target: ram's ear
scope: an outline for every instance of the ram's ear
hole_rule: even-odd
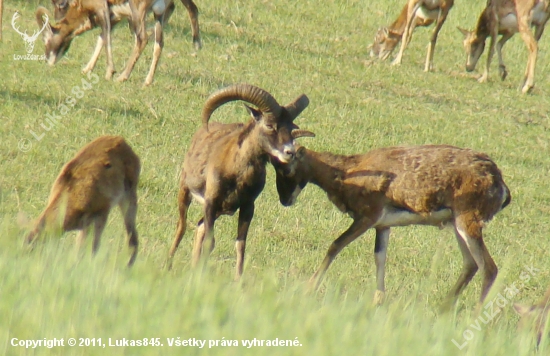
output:
[[[247,110],[250,114],[252,118],[256,121],[258,121],[260,120],[262,116],[262,112],[245,104],[245,106]]]

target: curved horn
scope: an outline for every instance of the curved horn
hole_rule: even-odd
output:
[[[248,84],[237,84],[219,90],[213,93],[207,100],[203,108],[202,115],[202,120],[203,124],[207,129],[209,119],[213,112],[219,107],[231,101],[241,100],[256,106],[263,114],[279,117],[281,113],[282,109],[273,96],[266,91],[258,87]]]
[[[297,129],[296,130],[292,130],[291,134],[294,139],[296,139],[302,137],[315,137],[316,135],[312,132],[307,130]]]
[[[308,97],[304,94],[302,94],[292,102],[289,104],[285,106],[285,108],[289,114],[291,119],[293,120],[309,105],[309,101]]]

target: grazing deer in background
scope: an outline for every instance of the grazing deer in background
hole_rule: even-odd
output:
[[[198,15],[199,15],[197,6],[193,2],[192,0],[181,0],[183,4],[187,9],[191,24],[192,35],[194,46],[198,50],[202,47],[202,43],[200,37],[199,24],[198,19]],[[55,8],[55,20],[60,21],[66,14],[69,8],[71,0],[51,0]],[[172,14],[175,7],[173,2],[172,4],[167,10],[165,17],[165,22],[167,22]],[[126,1],[107,0],[109,6],[116,5],[120,5]]]
[[[79,35],[96,27],[101,27],[102,31],[91,59],[83,70],[84,73],[90,72],[94,68],[103,46],[106,46],[107,66],[105,78],[110,80],[115,70],[112,55],[110,32],[113,26],[125,18],[129,19],[131,29],[135,37],[135,43],[134,48],[123,72],[118,76],[117,81],[124,81],[128,79],[135,64],[141,55],[148,41],[145,25],[145,17],[149,12],[153,12],[155,20],[154,32],[155,40],[152,63],[144,84],[146,86],[152,83],[164,43],[163,30],[164,23],[174,10],[173,0],[73,0],[66,3],[55,0],[57,17],[61,19],[54,25],[49,25],[44,33],[44,40],[46,47],[46,60],[52,66],[65,54],[74,38]],[[39,7],[36,14],[38,25],[42,26],[44,22],[43,15],[49,13],[45,8]],[[198,21],[192,22],[197,28],[198,33]],[[181,0],[185,4],[190,4],[189,0]],[[197,36],[198,43],[200,46],[200,38]]]
[[[121,136],[103,136],[96,139],[85,146],[67,163],[63,167],[53,185],[46,209],[39,217],[35,227],[26,238],[27,243],[31,244],[45,228],[64,231],[79,230],[79,242],[81,246],[87,236],[92,224],[94,229],[93,254],[97,253],[101,235],[106,224],[109,213],[112,207],[118,205],[124,218],[124,222],[129,239],[129,247],[133,251],[127,266],[133,265],[137,254],[138,236],[135,224],[137,209],[137,188],[140,171],[140,161],[138,157]]]
[[[536,334],[536,340],[537,347],[540,343],[545,329],[546,322],[547,324],[550,305],[550,287],[545,294],[541,301],[532,306],[528,306],[516,303],[514,304],[514,308],[521,318],[518,324],[518,328],[522,328],[529,327],[533,329]]]
[[[543,33],[545,25],[550,16],[550,9],[548,0],[489,0],[486,7],[480,15],[475,29],[471,31],[459,28],[464,36],[464,47],[467,54],[466,70],[470,72],[474,70],[479,59],[484,50],[486,39],[491,38],[487,62],[483,75],[477,81],[485,83],[488,79],[490,64],[496,48],[499,61],[499,75],[503,81],[508,75],[502,57],[502,47],[515,33],[519,32],[529,51],[526,70],[522,84],[522,93],[528,93],[534,86],[534,77],[538,48],[538,42]],[[535,26],[535,35],[531,33],[530,26]],[[502,35],[501,39],[497,42],[498,35]]]
[[[445,307],[451,306],[480,269],[483,273],[482,287],[479,305],[484,301],[496,277],[498,269],[487,249],[483,240],[483,227],[492,217],[511,202],[510,192],[497,166],[486,154],[447,145],[425,145],[409,147],[392,147],[376,149],[365,154],[349,155],[338,155],[326,152],[316,152],[300,146],[293,160],[287,164],[273,162],[276,169],[276,183],[281,203],[286,206],[292,205],[303,188],[310,182],[317,185],[327,193],[329,199],[341,211],[348,214],[353,220],[351,226],[331,244],[321,265],[310,280],[313,287],[318,287],[324,274],[341,250],[372,227],[376,232],[374,251],[377,287],[374,301],[377,305],[383,302],[385,291],[385,262],[391,227],[418,225],[444,226],[452,223],[463,259],[463,268],[458,280],[448,295]]]
[[[377,56],[383,60],[387,59],[399,42],[401,41],[401,48],[391,65],[397,65],[401,64],[403,54],[411,39],[414,30],[416,26],[428,26],[435,22],[436,24],[430,40],[424,70],[427,72],[433,70],[433,56],[438,34],[446,19],[450,10],[454,4],[454,0],[409,0],[403,8],[398,18],[388,27],[379,28],[376,34],[373,45],[371,47],[371,57]]]

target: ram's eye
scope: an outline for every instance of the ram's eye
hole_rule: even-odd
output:
[[[275,126],[271,124],[267,124],[265,125],[268,130],[273,131],[275,130]]]

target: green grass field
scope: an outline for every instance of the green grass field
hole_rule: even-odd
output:
[[[550,66],[548,34],[541,39],[533,94],[521,95],[519,91],[528,51],[518,35],[507,43],[504,54],[509,76],[501,83],[495,59],[489,84],[476,83],[486,56],[482,56],[476,73],[465,73],[462,36],[455,26],[473,27],[486,1],[458,0],[441,32],[435,54],[433,73],[423,73],[425,53],[431,29],[417,29],[400,67],[370,60],[367,49],[378,27],[392,22],[405,1],[290,1],[276,0],[198,1],[204,49],[194,53],[187,14],[180,2],[165,31],[165,47],[153,86],[141,89],[151,61],[151,42],[126,83],[104,81],[105,60],[102,54],[94,73],[100,77],[48,132],[41,125],[48,115],[58,115],[65,101],[86,77],[80,72],[90,57],[99,30],[77,37],[65,58],[52,68],[39,61],[14,61],[14,54],[26,54],[23,41],[10,25],[13,12],[20,11],[19,29],[35,30],[34,12],[39,2],[7,0],[4,5],[3,41],[0,45],[0,258],[0,353],[8,355],[88,355],[213,354],[236,355],[534,355],[534,341],[527,332],[516,332],[517,319],[510,302],[532,303],[541,297],[549,284],[550,172],[550,85],[548,79]],[[473,312],[480,293],[480,277],[476,277],[462,295],[453,313],[440,314],[437,309],[459,274],[463,262],[452,231],[426,227],[394,228],[387,262],[387,301],[381,308],[370,305],[375,287],[373,250],[375,234],[371,231],[347,247],[332,264],[318,294],[306,294],[306,282],[323,258],[329,244],[352,223],[331,204],[321,190],[311,184],[292,209],[279,205],[271,167],[266,188],[256,203],[256,213],[249,233],[244,278],[238,283],[232,281],[235,263],[236,216],[218,218],[215,231],[217,242],[206,273],[201,275],[190,268],[192,233],[202,211],[196,202],[190,208],[190,225],[169,272],[163,269],[177,221],[176,197],[181,163],[194,131],[200,126],[200,112],[207,95],[222,86],[245,81],[268,90],[283,104],[306,92],[311,102],[296,123],[317,133],[317,137],[300,141],[312,149],[353,154],[384,146],[438,143],[467,147],[486,152],[497,162],[512,193],[512,203],[485,228],[485,241],[500,270],[488,302],[506,293],[507,286],[523,284],[516,295],[495,305],[491,321],[481,324]],[[40,240],[32,252],[25,248],[22,239],[46,203],[50,188],[62,165],[83,145],[102,134],[124,135],[141,159],[138,223],[141,244],[135,267],[127,270],[128,251],[120,212],[111,213],[97,257],[92,258],[88,244],[83,258],[76,253],[75,233]],[[159,338],[163,347],[68,347],[27,349],[10,345],[13,339],[77,338],[126,339]],[[113,36],[115,66],[120,73],[134,44],[126,25],[119,25]],[[211,120],[226,122],[249,120],[241,103],[232,103],[217,111]],[[300,347],[242,346],[242,340],[299,340]],[[169,339],[206,340],[204,348],[167,346]],[[528,265],[538,269],[528,281],[519,278]],[[44,46],[38,39],[33,54],[42,54]],[[544,340],[540,355],[550,349]],[[38,141],[30,132],[44,136]],[[51,8],[50,0],[40,3]]]

